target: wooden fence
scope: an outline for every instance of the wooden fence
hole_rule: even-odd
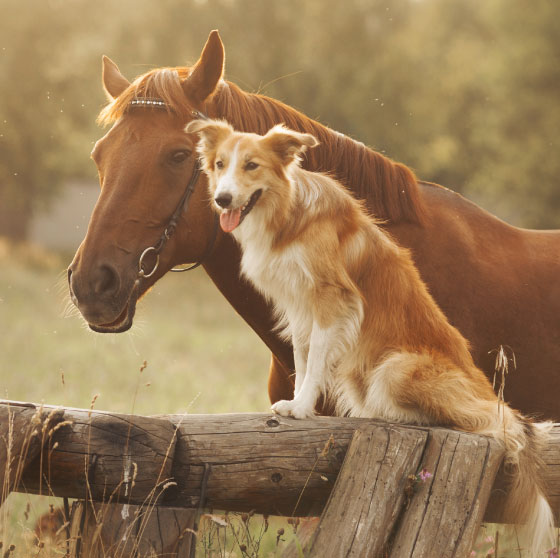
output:
[[[508,522],[507,511],[502,509],[506,486],[501,466],[504,451],[490,438],[446,429],[405,426],[371,420],[322,417],[299,421],[268,414],[172,415],[146,417],[76,409],[66,409],[0,400],[0,471],[5,471],[0,503],[12,490],[77,499],[73,507],[70,555],[91,558],[110,554],[108,549],[120,544],[120,556],[192,556],[197,516],[203,508],[291,516],[321,516],[316,529],[303,541],[305,557],[468,557],[481,521]],[[549,500],[559,520],[560,507],[560,427],[556,427],[544,456]],[[284,555],[298,556],[302,552],[291,546]]]

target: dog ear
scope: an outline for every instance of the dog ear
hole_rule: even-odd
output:
[[[313,135],[306,133],[300,133],[289,129],[282,125],[277,125],[268,131],[268,132],[263,138],[263,143],[278,156],[283,165],[287,165],[293,161],[298,160],[300,155],[308,148],[312,148],[319,144],[318,140]]]
[[[198,133],[200,138],[198,145],[198,150],[203,156],[216,148],[218,144],[231,135],[234,131],[230,124],[223,120],[201,119],[197,119],[188,123],[185,128],[185,132],[190,133]]]

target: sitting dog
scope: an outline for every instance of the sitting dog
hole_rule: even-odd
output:
[[[198,149],[223,231],[231,233],[242,248],[242,273],[273,303],[283,335],[293,343],[295,367],[295,399],[276,402],[271,408],[280,415],[300,418],[312,416],[320,395],[330,398],[340,416],[370,417],[422,425],[441,425],[492,436],[504,445],[512,482],[507,505],[518,523],[527,523],[534,555],[553,546],[553,517],[540,480],[540,452],[551,423],[536,424],[498,400],[487,377],[474,365],[466,339],[448,321],[432,298],[413,263],[410,253],[398,245],[345,189],[328,175],[309,172],[298,165],[305,150],[318,144],[315,137],[276,126],[263,136],[236,132],[226,122],[214,120],[194,120],[186,126],[186,133],[199,133]]]

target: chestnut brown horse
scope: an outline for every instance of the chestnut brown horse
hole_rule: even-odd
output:
[[[152,70],[129,83],[114,63],[104,57],[103,83],[110,102],[100,114],[100,123],[113,125],[91,153],[99,172],[101,191],[85,238],[68,270],[71,297],[92,329],[105,332],[123,331],[131,326],[137,299],[175,264],[200,261],[219,290],[273,352],[268,388],[271,401],[293,398],[292,350],[276,336],[269,305],[239,275],[240,252],[230,235],[217,231],[204,177],[198,177],[194,146],[197,138],[183,133],[185,124],[202,113],[229,121],[237,130],[264,133],[277,122],[318,137],[321,145],[309,154],[304,164],[307,169],[330,172],[358,197],[365,200],[372,214],[386,221],[386,228],[400,244],[409,248],[430,291],[453,325],[470,341],[474,361],[493,379],[496,352],[502,345],[511,359],[514,353],[517,369],[511,365],[505,388],[505,399],[522,413],[560,420],[560,231],[531,231],[510,226],[448,189],[418,180],[406,167],[310,119],[285,104],[260,95],[246,93],[223,79],[225,49],[217,32],[212,32],[197,63],[191,67]]]

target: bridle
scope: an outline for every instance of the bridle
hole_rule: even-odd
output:
[[[181,215],[188,207],[189,202],[201,173],[200,162],[197,158],[185,190],[175,210],[171,216],[165,228],[158,241],[152,246],[147,247],[140,255],[138,263],[138,279],[147,278],[151,277],[157,271],[159,264],[159,256],[168,241],[175,232]],[[183,272],[192,270],[200,266],[210,254],[213,250],[217,235],[219,219],[216,213],[214,220],[213,228],[210,240],[203,254],[197,262],[185,268],[173,268],[169,271],[178,272]],[[155,99],[142,98],[132,100],[130,106],[141,106],[166,109],[167,106],[165,102],[159,99]],[[148,272],[144,269],[146,255],[156,256],[155,262],[152,269]],[[209,119],[206,115],[194,109],[191,113],[195,118],[202,119]]]
[[[159,257],[167,242],[175,232],[181,215],[188,207],[189,202],[201,173],[200,162],[197,158],[185,190],[178,204],[159,239],[155,244],[144,249],[139,258],[137,275],[128,301],[126,319],[119,325],[114,327],[101,325],[95,326],[90,324],[90,328],[97,332],[102,333],[106,332],[117,333],[125,331],[130,327],[135,311],[136,305],[141,289],[141,281],[154,275],[159,265]],[[216,214],[210,240],[203,254],[197,262],[185,268],[171,269],[171,271],[180,272],[192,270],[200,266],[214,249],[219,223],[218,215]],[[143,107],[168,110],[168,105],[160,99],[142,98],[136,98],[129,103],[131,107],[139,106]],[[147,255],[155,256],[155,263],[149,272],[144,268]],[[201,112],[193,110],[191,114],[194,118],[205,119],[209,118]]]

